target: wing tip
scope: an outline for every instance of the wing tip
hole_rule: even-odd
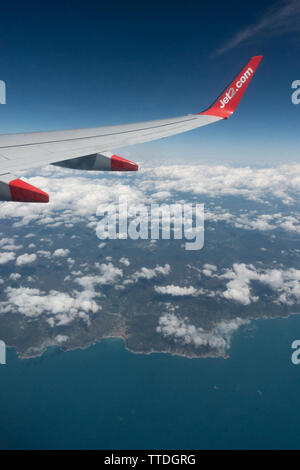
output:
[[[221,118],[226,119],[232,115],[237,107],[242,97],[255,73],[258,66],[264,55],[257,55],[252,57],[230,84],[226,88],[213,104],[213,105],[202,112],[197,114],[204,115],[209,115],[216,116]]]

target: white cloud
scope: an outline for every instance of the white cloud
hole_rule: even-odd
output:
[[[211,330],[207,331],[202,328],[192,325],[187,318],[183,319],[173,313],[167,313],[160,317],[157,332],[162,334],[164,336],[184,345],[191,345],[196,348],[203,347],[209,347],[216,350],[220,354],[224,354],[229,347],[232,334],[242,325],[248,324],[249,322],[240,318],[226,321],[222,321],[216,324]]]
[[[226,272],[218,277],[221,279],[229,279],[226,285],[226,289],[221,295],[227,299],[232,300],[247,305],[258,300],[258,297],[253,295],[251,291],[251,282],[256,281],[266,285],[272,289],[277,295],[275,302],[290,305],[300,301],[300,270],[290,268],[286,270],[282,269],[256,269],[253,265],[249,265],[234,263],[233,268],[225,271]]]
[[[257,211],[250,211],[241,215],[234,215],[219,209],[212,211],[206,210],[206,220],[216,222],[223,221],[234,226],[236,228],[241,228],[247,230],[271,231],[277,229],[281,229],[288,232],[300,233],[300,213],[294,211],[292,215],[283,215],[282,213],[264,214],[255,215]],[[269,201],[265,201],[267,205]]]
[[[0,253],[0,265],[3,264],[5,264],[14,259],[16,255],[12,252],[3,252],[5,253]]]
[[[156,277],[160,275],[165,276],[169,274],[171,270],[171,268],[169,264],[165,264],[165,266],[161,266],[157,265],[154,269],[143,267],[140,270],[133,273],[132,278],[133,281],[136,282],[140,279],[145,279],[149,280]]]
[[[100,264],[99,269],[100,273],[98,282],[101,284],[111,284],[116,282],[120,279],[119,278],[123,276],[123,272],[122,269],[116,267],[111,263],[106,264],[102,263],[104,264]]]
[[[227,270],[226,273],[219,277],[231,280],[226,285],[227,289],[223,293],[223,297],[229,300],[233,300],[240,303],[244,305],[248,305],[253,301],[257,301],[259,297],[252,296],[250,288],[250,281],[258,278],[253,266],[248,267],[244,264],[235,263],[232,270]]]
[[[10,280],[15,281],[21,278],[21,275],[18,273],[11,273],[9,277]]]
[[[13,238],[2,238],[0,241],[0,247],[4,250],[12,251],[21,249],[24,246],[20,245],[16,245],[16,240]]]
[[[51,258],[51,252],[49,251],[43,250],[39,250],[38,249],[37,254],[46,258]]]
[[[70,252],[69,249],[65,249],[59,248],[61,249],[56,249],[53,254],[54,257],[64,257],[68,256]]]
[[[5,312],[16,311],[25,316],[31,318],[39,317],[41,315],[46,315],[51,326],[58,325],[67,325],[75,319],[79,318],[89,323],[90,319],[89,315],[97,313],[102,308],[95,299],[101,297],[101,293],[95,291],[95,286],[110,285],[118,282],[123,274],[122,270],[116,267],[111,263],[98,265],[98,274],[94,276],[83,276],[75,278],[74,281],[82,290],[70,289],[66,292],[57,291],[53,289],[48,292],[35,288],[21,287],[17,288],[7,287],[5,290],[7,300],[0,303],[0,312]],[[77,276],[81,272],[75,272]],[[15,278],[19,278],[16,274]]]
[[[37,257],[36,254],[31,254],[25,253],[25,254],[18,256],[16,260],[16,264],[17,266],[21,266],[25,265],[32,264],[36,261]]]
[[[89,275],[76,278],[75,281],[80,285],[86,289],[94,289],[94,285],[104,285],[113,284],[119,281],[119,280],[123,275],[122,269],[116,267],[111,263],[106,264],[101,264],[97,266],[99,270],[99,274],[91,276]]]
[[[196,288],[192,286],[188,287],[182,287],[174,285],[168,285],[166,286],[155,286],[154,288],[156,292],[160,294],[164,294],[174,296],[186,296],[197,295],[198,292]]]
[[[120,260],[120,264],[121,263],[128,267],[130,264],[130,262],[128,258],[124,257],[123,256]]]
[[[97,313],[102,308],[92,299],[96,296],[93,290],[83,290],[82,292],[74,291],[70,294],[52,290],[47,293],[35,288],[22,287],[16,288],[8,287],[5,291],[8,300],[0,303],[0,312],[5,312],[16,311],[25,316],[30,318],[34,318],[44,314],[51,317],[49,322],[51,326],[58,325],[65,325],[77,318],[81,318],[88,322],[89,320],[88,313]]]
[[[217,270],[217,267],[214,265],[206,263],[203,267],[204,269],[202,271],[205,276],[209,277],[213,275]]]
[[[67,341],[69,338],[68,336],[59,334],[59,336],[58,334],[55,338],[55,341],[59,344],[61,344]]]

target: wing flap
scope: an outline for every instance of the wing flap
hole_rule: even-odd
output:
[[[98,154],[100,153],[75,158],[54,163],[52,164],[61,167],[67,168],[90,171],[138,171],[138,166],[137,164],[126,159],[108,152],[104,154]]]

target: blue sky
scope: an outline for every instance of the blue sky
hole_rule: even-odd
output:
[[[297,161],[300,141],[299,125],[300,107],[291,103],[291,82],[300,78],[300,0],[269,2],[252,1],[249,5],[239,1],[223,2],[161,2],[115,1],[110,7],[107,2],[53,1],[48,5],[30,0],[26,2],[14,1],[1,7],[1,21],[0,36],[1,60],[0,79],[5,80],[7,87],[7,104],[0,106],[0,133],[71,128],[123,123],[174,116],[201,111],[210,104],[252,55],[264,54],[264,58],[236,113],[230,120],[165,140],[125,149],[118,153],[143,161],[180,159],[190,161],[268,164]]]

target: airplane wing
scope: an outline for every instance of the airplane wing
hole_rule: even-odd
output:
[[[217,99],[212,106],[200,113],[173,118],[122,125],[71,130],[0,135],[0,200],[28,202],[48,202],[50,198],[47,194],[13,175],[15,171],[19,172],[35,166],[54,164],[70,168],[99,171],[137,171],[138,165],[109,152],[115,148],[151,141],[181,133],[228,118],[235,110],[239,102],[251,80],[263,56],[254,56]]]

